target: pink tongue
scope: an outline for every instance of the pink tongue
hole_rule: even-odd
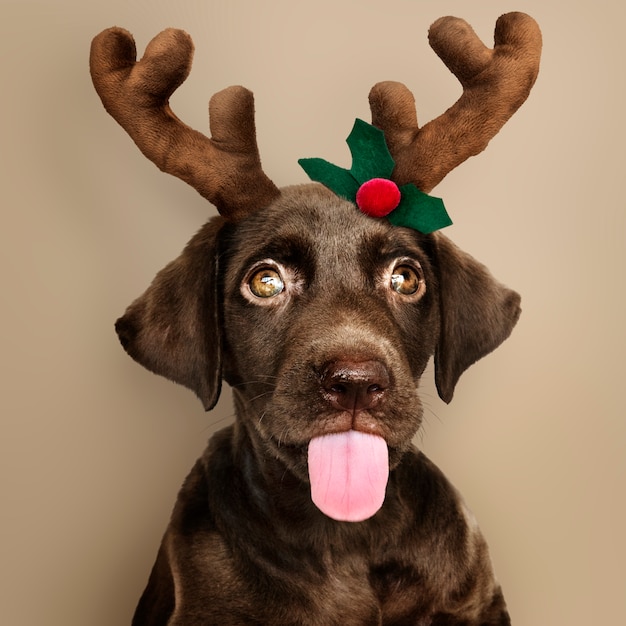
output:
[[[388,460],[388,450],[385,440],[378,436],[351,430],[346,432],[321,436],[311,440],[308,450],[308,463],[312,500],[323,513],[336,520],[356,522],[364,520],[374,515],[383,504],[389,471]]]

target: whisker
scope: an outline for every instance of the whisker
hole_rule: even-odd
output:
[[[243,387],[248,385],[259,384],[275,386],[277,385],[273,382],[270,382],[262,380],[251,380],[249,381],[245,381],[240,383],[236,383],[231,385],[230,386],[234,388]],[[270,377],[276,379],[277,381],[277,377]]]
[[[269,396],[273,393],[269,391],[268,392],[264,392],[259,394],[255,396],[250,399],[250,402],[253,402],[257,400],[266,396]]]
[[[200,433],[205,433],[208,431],[213,429],[217,426],[223,423],[228,421],[232,423],[235,419],[237,415],[233,412],[230,413],[222,417],[214,419],[203,428],[201,429]]]

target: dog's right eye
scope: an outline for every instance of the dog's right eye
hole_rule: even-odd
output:
[[[424,287],[423,275],[417,268],[405,263],[397,264],[391,273],[390,282],[392,289],[402,296],[422,295]]]
[[[283,280],[279,272],[271,268],[262,268],[252,274],[248,282],[249,287],[252,294],[259,298],[270,298],[282,293],[285,287]]]

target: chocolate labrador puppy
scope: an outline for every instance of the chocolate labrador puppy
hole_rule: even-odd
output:
[[[519,296],[496,282],[487,270],[441,235],[429,236],[367,217],[319,184],[285,189],[277,203],[233,226],[215,217],[193,238],[181,256],[161,272],[146,293],[131,305],[116,327],[127,352],[144,365],[198,389],[207,406],[213,403],[221,375],[232,386],[237,414],[236,423],[215,435],[183,486],[148,585],[137,610],[134,624],[312,624],[508,624],[504,602],[493,574],[485,542],[457,492],[434,465],[411,444],[424,412],[416,389],[430,356],[435,355],[437,387],[448,400],[462,369],[497,346],[509,334],[519,315]],[[389,459],[375,460],[377,449],[364,442],[339,441],[356,466],[373,473],[389,471],[382,507],[371,517],[369,501],[350,508],[346,501],[370,487],[380,498],[379,477],[354,477],[341,496],[327,493],[318,485],[320,508],[312,501],[311,482],[329,480],[322,469],[310,467],[311,442],[352,431],[385,443]],[[319,456],[340,475],[346,472],[340,455],[329,442]]]
[[[91,72],[104,104],[155,164],[191,183],[216,204],[221,215],[210,220],[115,324],[124,349],[142,365],[194,390],[208,410],[216,404],[222,379],[233,388],[236,422],[213,436],[183,485],[133,622],[136,626],[177,625],[414,625],[503,626],[510,623],[502,593],[493,573],[485,540],[457,491],[412,442],[424,414],[417,387],[432,356],[440,398],[449,403],[461,373],[507,338],[520,315],[520,298],[442,234],[394,225],[394,220],[366,215],[362,206],[317,183],[278,189],[261,172],[255,140],[251,93],[235,87],[216,94],[211,103],[211,140],[183,125],[170,111],[167,99],[189,70],[192,43],[182,31],[165,31],[151,43],[143,59],[136,63],[133,39],[122,29],[109,29],[93,40]],[[431,43],[462,80],[465,94],[445,115],[418,130],[409,92],[399,83],[378,84],[370,94],[374,126],[382,129],[396,164],[392,179],[403,186],[408,178],[427,191],[454,166],[478,150],[524,100],[537,73],[539,33],[529,16],[511,13],[498,21],[495,49],[475,60],[476,38],[464,22],[448,18],[431,29]],[[469,140],[467,126],[476,130]]]

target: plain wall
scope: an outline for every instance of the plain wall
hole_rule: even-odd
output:
[[[232,420],[230,397],[225,392],[216,410],[206,414],[192,393],[143,370],[122,352],[112,323],[214,211],[193,189],[156,169],[105,112],[89,80],[88,58],[90,39],[107,26],[120,25],[134,33],[141,53],[152,36],[169,25],[186,29],[197,44],[191,76],[171,100],[178,115],[194,128],[207,129],[206,104],[212,93],[230,84],[243,84],[255,91],[259,143],[265,171],[279,186],[307,180],[296,159],[316,155],[348,167],[349,154],[344,141],[356,116],[369,120],[367,94],[374,82],[389,79],[404,81],[416,95],[419,118],[424,122],[444,111],[459,95],[458,83],[427,45],[427,27],[440,15],[465,17],[490,46],[497,15],[519,9],[536,17],[545,35],[542,68],[532,96],[483,153],[460,166],[437,189],[455,222],[447,235],[523,295],[523,317],[509,341],[463,375],[451,406],[439,401],[429,376],[423,385],[428,414],[417,442],[460,488],[483,528],[516,626],[582,626],[626,623],[625,513],[626,425],[624,401],[625,137],[623,2],[386,0],[251,1],[0,0],[0,196],[1,200],[0,415],[0,621],[11,626],[108,626],[127,623],[144,585],[179,486],[212,432]]]

